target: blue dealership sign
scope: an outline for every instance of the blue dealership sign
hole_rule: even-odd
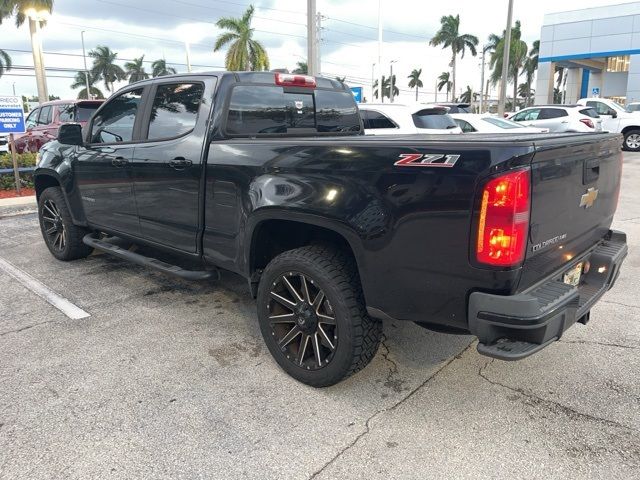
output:
[[[25,123],[23,106],[21,98],[16,96],[0,96],[0,134],[21,133],[25,133]]]
[[[351,90],[355,100],[358,104],[362,102],[363,92],[363,87],[351,87]]]

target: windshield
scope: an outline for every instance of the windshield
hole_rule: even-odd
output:
[[[616,110],[620,112],[625,112],[625,109],[617,103],[615,101],[611,101],[607,103]]]
[[[507,129],[523,128],[525,127],[515,122],[509,120],[492,117],[486,117],[481,119],[486,122],[487,122],[496,126],[500,128]]]
[[[627,111],[629,112],[633,112],[640,111],[640,103],[634,103],[636,104],[631,104],[627,106]]]
[[[444,109],[424,109],[412,115],[414,124],[417,128],[432,129],[450,129],[457,128],[458,126],[451,116],[448,115]]]

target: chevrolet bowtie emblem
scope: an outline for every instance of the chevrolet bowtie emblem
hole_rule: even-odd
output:
[[[589,188],[586,193],[581,196],[580,205],[578,206],[587,208],[592,207],[594,203],[598,196],[598,190],[594,188]]]

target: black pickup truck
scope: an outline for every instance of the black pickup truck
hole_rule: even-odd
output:
[[[293,377],[312,386],[329,386],[364,367],[373,357],[380,343],[382,319],[408,320],[437,331],[477,335],[479,353],[505,360],[521,359],[556,341],[574,322],[587,323],[592,305],[614,284],[627,251],[626,234],[610,230],[619,195],[622,160],[619,136],[609,134],[408,136],[366,137],[354,98],[343,84],[331,79],[261,72],[222,72],[161,77],[133,84],[114,94],[95,114],[85,129],[71,123],[60,128],[58,140],[45,146],[40,153],[35,178],[42,234],[51,253],[60,260],[80,259],[96,249],[188,279],[207,280],[223,269],[245,276],[257,301],[258,318],[265,342],[278,364]],[[163,255],[143,255],[122,246],[122,239]]]

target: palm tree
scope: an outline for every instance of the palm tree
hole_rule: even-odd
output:
[[[531,102],[531,96],[533,79],[536,71],[538,67],[539,51],[540,42],[541,41],[537,40],[532,43],[531,51],[530,49],[529,54],[524,63],[524,70],[526,81],[528,93],[526,96],[526,104],[528,107]]]
[[[227,70],[243,70],[260,71],[269,69],[269,60],[265,49],[261,43],[252,39],[254,30],[251,26],[251,22],[254,11],[253,5],[250,5],[241,19],[228,17],[221,18],[216,22],[216,26],[227,31],[218,36],[214,48],[215,52],[230,43],[225,59],[225,66]]]
[[[334,78],[339,82],[344,84],[346,81],[346,76],[341,77],[337,76]]]
[[[168,75],[177,73],[176,69],[172,67],[168,67],[165,59],[159,59],[152,62],[152,77],[156,77]]]
[[[445,87],[446,87],[446,101],[450,100],[449,99],[449,91],[450,93],[452,87],[452,83],[450,79],[450,73],[448,72],[442,72],[438,78],[437,88],[439,92],[440,91]]]
[[[91,72],[86,73],[83,71],[77,73],[71,86],[72,89],[76,89],[81,88],[77,98],[80,99],[84,98],[88,99],[86,88],[87,79],[85,75],[88,75],[88,81],[91,94],[94,98],[105,98],[101,90],[94,86],[96,83],[100,81],[100,77],[96,76]]]
[[[0,78],[7,71],[11,70],[12,66],[12,61],[10,56],[4,50],[0,49]]]
[[[410,80],[408,84],[409,88],[415,88],[416,92],[416,101],[418,101],[418,89],[423,87],[423,84],[421,80],[420,81],[420,76],[422,72],[422,69],[413,69],[412,73],[407,77]]]
[[[306,61],[299,61],[296,63],[297,67],[297,68],[292,71],[293,74],[302,74],[307,75],[308,73],[308,65]]]
[[[513,99],[517,98],[518,83],[518,79],[522,71],[527,55],[528,48],[526,43],[521,38],[521,22],[517,20],[513,28],[512,26],[509,59],[508,74],[513,80]],[[503,57],[506,32],[505,30],[500,38],[491,56],[490,62],[490,66],[493,70],[491,76],[491,82],[495,85],[501,80],[502,74]],[[502,81],[508,81],[506,78]]]
[[[429,45],[436,46],[442,45],[443,48],[451,48],[452,58],[450,65],[452,68],[452,88],[455,97],[456,85],[456,60],[458,53],[461,53],[461,58],[463,58],[467,47],[473,56],[477,55],[476,47],[478,44],[478,38],[472,35],[459,33],[460,18],[459,14],[455,16],[449,15],[441,17],[441,25],[440,29],[430,41]]]
[[[472,89],[468,84],[466,88],[466,89],[462,94],[460,97],[460,101],[464,103],[472,103],[473,99],[475,95]]]
[[[12,17],[15,17],[15,26],[20,28],[28,17],[26,12],[31,9],[38,11],[46,11],[51,14],[54,1],[52,0],[0,0],[0,23],[5,19]]]
[[[129,78],[129,82],[130,84],[141,80],[148,79],[149,75],[144,69],[143,63],[144,61],[144,54],[138,58],[134,58],[133,61],[125,63],[124,67],[125,67],[126,74]]]
[[[107,90],[111,92],[114,90],[114,82],[124,80],[126,79],[126,73],[119,65],[115,64],[117,53],[112,51],[109,47],[100,45],[94,50],[91,50],[88,54],[94,61],[91,72],[95,75],[101,77]]]
[[[391,94],[390,85],[391,83],[393,86],[394,97],[395,96],[399,95],[399,90],[396,86],[396,78],[394,74],[392,78],[388,78],[383,75],[382,78],[382,98],[381,100],[384,104],[384,97],[390,98]],[[374,90],[373,94],[375,98],[379,98],[378,80],[376,80],[373,85]]]

